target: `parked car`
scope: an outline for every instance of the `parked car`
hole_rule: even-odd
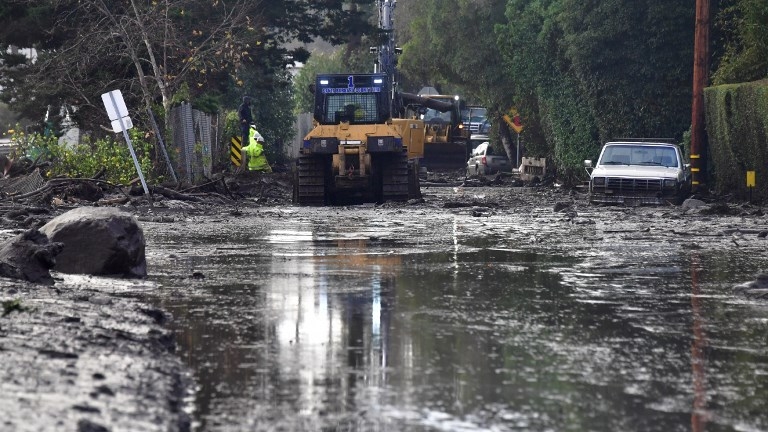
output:
[[[493,149],[487,141],[478,145],[472,152],[467,164],[467,175],[484,175],[497,173],[503,171],[511,171],[511,165],[508,159],[505,155],[501,155],[495,154]]]
[[[669,201],[680,202],[690,193],[691,183],[690,166],[685,163],[679,146],[670,142],[658,142],[639,139],[605,143],[596,165],[592,166],[592,161],[586,159],[585,166],[590,175],[589,186],[589,200],[593,203],[662,204]]]

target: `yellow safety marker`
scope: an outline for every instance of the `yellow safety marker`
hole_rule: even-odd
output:
[[[747,171],[746,175],[746,179],[747,187],[749,191],[749,198],[750,204],[752,201],[752,192],[756,185],[756,172],[754,171]]]
[[[232,136],[231,140],[230,153],[230,158],[232,162],[235,166],[240,167],[242,163],[242,145],[240,137]]]
[[[692,175],[691,182],[694,192],[697,190],[696,186],[702,185],[697,179],[698,173],[700,172],[700,168],[697,166],[691,166],[691,171]],[[700,154],[691,154],[690,157],[691,161],[691,165],[699,165]]]

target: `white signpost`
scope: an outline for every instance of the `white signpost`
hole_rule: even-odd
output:
[[[114,90],[110,92],[102,94],[101,96],[111,122],[112,128],[114,132],[122,132],[129,148],[133,161],[142,184],[145,194],[149,196],[149,191],[140,166],[127,131],[129,129],[133,127],[132,122],[120,90]]]

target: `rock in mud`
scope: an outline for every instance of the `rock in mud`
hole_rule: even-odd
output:
[[[145,241],[143,232],[136,218],[129,213],[113,208],[81,207],[60,215],[43,226],[40,231],[52,241],[62,243],[63,249],[57,258],[54,270],[65,273],[100,275],[121,275],[127,277],[145,277],[147,273],[145,255]]]
[[[24,280],[35,283],[54,284],[50,271],[56,263],[55,257],[62,251],[63,247],[61,243],[50,242],[48,237],[36,229],[31,229],[13,238],[0,247],[0,276]]]
[[[689,209],[705,207],[707,204],[703,201],[693,198],[688,198],[682,203],[681,208],[684,209]]]
[[[740,284],[735,286],[734,289],[736,292],[740,293],[749,298],[762,299],[768,299],[768,274],[762,273],[757,275],[756,280]]]
[[[556,202],[553,208],[554,213],[555,212],[563,212],[571,208],[571,203],[565,202]]]

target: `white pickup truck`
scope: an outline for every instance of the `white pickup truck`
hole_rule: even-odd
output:
[[[511,172],[511,164],[506,156],[494,154],[493,149],[488,142],[483,142],[476,147],[472,152],[467,164],[467,176],[492,174],[504,171]]]
[[[593,203],[636,204],[662,204],[669,201],[680,202],[690,193],[691,187],[690,166],[684,162],[679,146],[669,142],[655,142],[638,139],[607,142],[603,147],[597,164],[593,166],[591,160],[585,160],[585,166],[590,176],[589,187],[589,200]]]

